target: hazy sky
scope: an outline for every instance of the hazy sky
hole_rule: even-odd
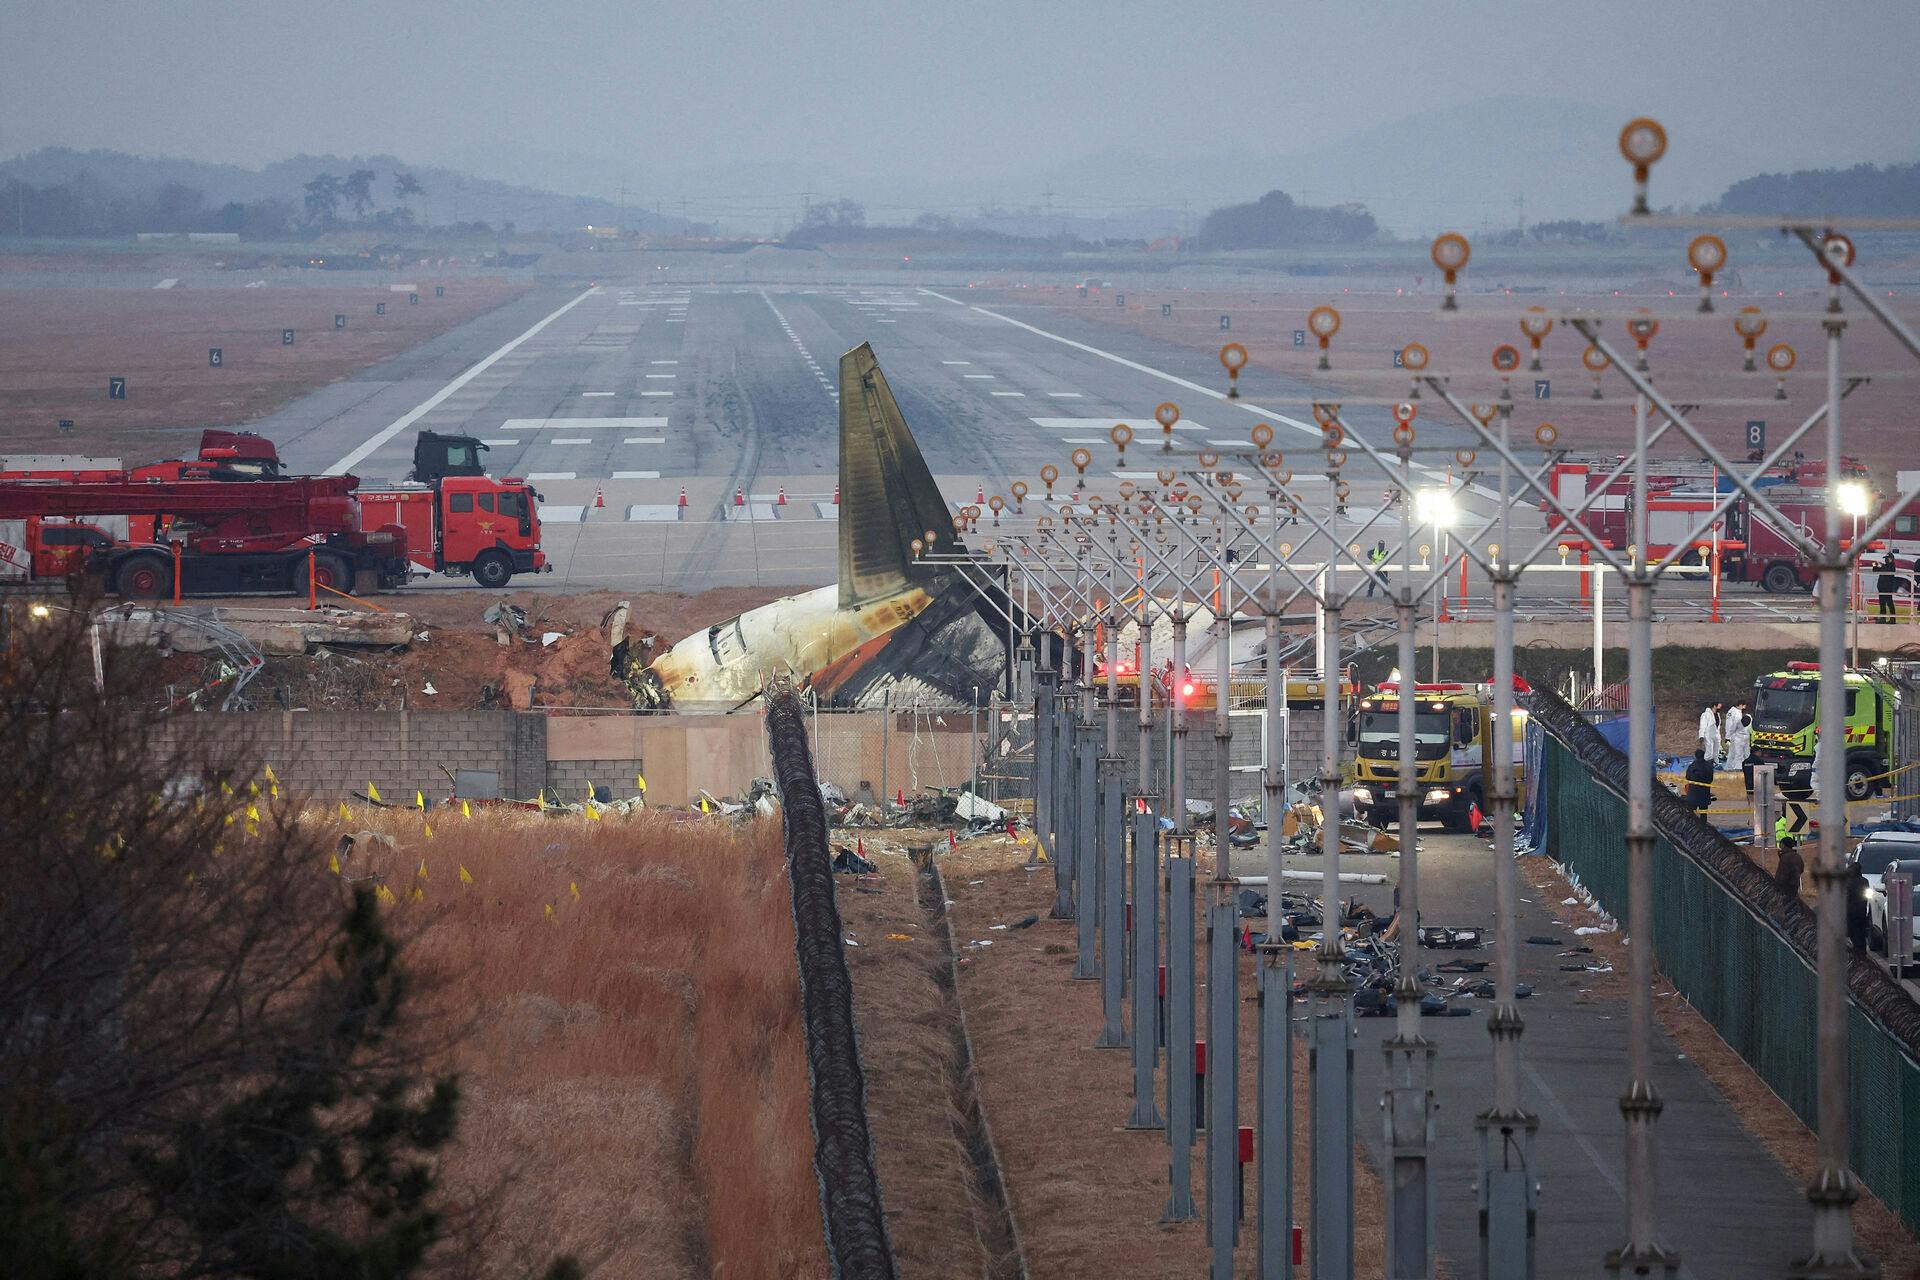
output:
[[[0,10],[0,155],[56,143],[257,164],[299,152],[392,152],[413,163],[450,163],[536,181],[548,153],[554,181],[604,168],[605,186],[672,187],[714,174],[750,186],[755,166],[779,189],[797,172],[882,175],[907,185],[1040,174],[1094,154],[1290,153],[1407,115],[1509,93],[1591,102],[1617,115],[1645,109],[1691,137],[1725,137],[1781,163],[1920,158],[1920,100],[1910,65],[1920,42],[1920,1],[1823,2],[1352,0],[1234,5],[1028,0],[658,3],[647,0],[425,3],[415,0],[9,0]]]

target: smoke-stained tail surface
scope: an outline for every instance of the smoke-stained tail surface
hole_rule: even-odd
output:
[[[966,548],[954,531],[954,518],[914,440],[870,346],[864,343],[841,358],[839,583],[773,602],[686,637],[642,670],[616,651],[612,674],[627,681],[637,708],[727,711],[758,698],[767,679],[779,673],[796,677],[828,706],[954,708],[973,705],[1009,681],[1009,630],[1026,631],[1027,620],[1003,587],[1003,572],[984,564],[962,572],[951,559]],[[931,535],[934,558],[917,556],[912,544]]]
[[[933,532],[938,549],[949,552],[960,549],[951,514],[907,426],[869,343],[864,343],[843,355],[840,364],[840,430],[839,607],[849,609],[920,586],[932,595],[953,573],[916,560],[911,543]]]

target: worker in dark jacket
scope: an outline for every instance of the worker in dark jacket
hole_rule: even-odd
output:
[[[1878,615],[1874,621],[1884,624],[1892,624],[1896,619],[1895,596],[1904,586],[1894,555],[1890,551],[1880,565],[1876,584],[1878,599]]]
[[[1701,818],[1712,805],[1715,764],[1707,759],[1706,750],[1702,747],[1696,751],[1696,755],[1685,771],[1688,804]]]
[[[1779,856],[1774,875],[1774,882],[1777,888],[1790,897],[1798,897],[1805,866],[1797,840],[1790,836],[1780,840]]]
[[[1867,880],[1856,861],[1851,867],[1845,888],[1846,900],[1846,922],[1849,939],[1854,951],[1859,954],[1866,955],[1870,918]]]

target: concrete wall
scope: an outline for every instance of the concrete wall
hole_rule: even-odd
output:
[[[1235,713],[1231,718],[1231,739],[1228,745],[1235,801],[1260,798],[1264,713]],[[1190,716],[1186,738],[1185,794],[1194,799],[1214,800],[1216,744],[1213,711],[1205,710]],[[1294,709],[1288,719],[1288,777],[1294,781],[1318,773],[1323,751],[1321,738],[1324,713],[1317,709]],[[1157,720],[1151,750],[1153,783],[1156,794],[1165,793],[1169,772],[1170,737],[1163,717]],[[1127,761],[1126,776],[1137,779],[1139,758],[1137,718],[1122,717],[1119,755]],[[1096,735],[1104,742],[1104,710],[1096,715]]]
[[[209,736],[229,750],[241,748],[272,768],[290,788],[323,797],[363,791],[371,781],[386,799],[410,799],[414,790],[442,796],[450,789],[446,769],[475,769],[497,773],[503,794],[533,796],[545,780],[547,762],[546,719],[538,714],[484,711],[438,712],[286,712],[196,715],[178,720],[181,732]]]
[[[446,770],[479,770],[497,774],[502,795],[531,799],[544,785],[568,801],[584,798],[589,783],[610,787],[616,797],[632,794],[636,773],[646,777],[649,799],[659,804],[688,804],[703,790],[717,796],[741,793],[757,778],[772,774],[760,715],[574,716],[502,711],[424,712],[273,712],[182,716],[179,732],[207,735],[225,751],[240,748],[272,768],[289,787],[322,798],[364,792],[370,781],[387,800],[410,800],[415,789],[437,797],[451,789]],[[811,723],[818,771],[851,795],[864,779],[878,792],[956,785],[971,774],[970,723],[968,716],[870,712],[821,716]]]

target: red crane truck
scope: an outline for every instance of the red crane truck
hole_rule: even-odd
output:
[[[118,542],[90,549],[84,566],[112,591],[131,598],[153,599],[172,594],[177,579],[182,595],[308,592],[310,563],[313,583],[339,590],[374,590],[406,582],[408,567],[404,530],[390,527],[362,530],[352,476],[283,478],[239,484],[210,480],[138,480],[122,478],[71,482],[24,480],[0,482],[0,522],[100,516],[152,517],[166,522],[165,542]]]
[[[123,506],[92,508],[80,497],[18,517],[0,516],[0,576],[59,577],[84,567],[100,573],[107,588],[117,590],[119,568],[135,550],[168,556],[183,532],[198,547],[200,518],[136,486],[202,484],[229,490],[224,499],[200,490],[201,513],[230,506],[229,523],[256,500],[278,508],[288,490],[255,489],[256,484],[287,481],[273,443],[251,433],[207,429],[196,458],[158,462],[122,473],[107,460],[44,458],[10,460],[0,472],[0,488],[17,481],[45,492],[52,484],[69,489],[84,485],[129,486],[139,511]],[[303,481],[343,483],[352,523],[344,529],[331,522],[307,538],[318,546],[323,535],[338,558],[314,565],[319,584],[343,590],[345,581],[358,581],[358,552],[346,535],[403,534],[403,572],[378,577],[380,585],[402,585],[411,572],[469,575],[486,588],[504,587],[514,574],[551,570],[540,546],[538,495],[524,479],[487,477],[478,463],[480,441],[425,432],[437,463],[419,470],[426,481],[362,486],[355,477],[292,477]],[[241,579],[203,569],[184,574],[182,588],[188,595],[307,590],[304,567],[296,566],[297,581],[260,568]]]

